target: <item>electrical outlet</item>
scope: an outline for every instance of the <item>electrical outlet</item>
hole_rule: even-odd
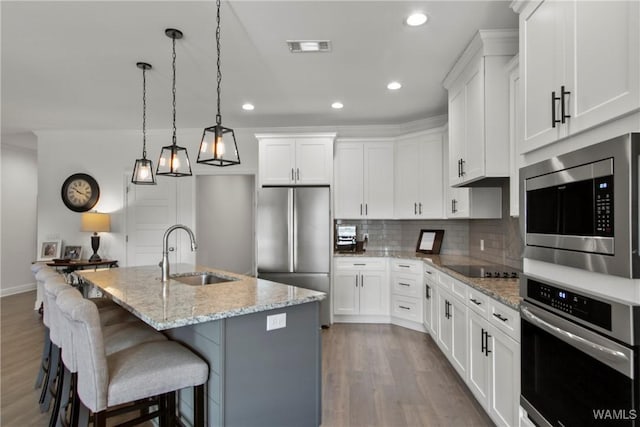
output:
[[[286,326],[286,313],[279,313],[281,314],[271,315],[267,316],[267,321],[266,330],[268,331],[283,328],[287,327]]]
[[[484,251],[484,239],[480,239],[480,250],[483,251]]]

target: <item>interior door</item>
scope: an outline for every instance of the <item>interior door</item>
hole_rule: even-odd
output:
[[[130,182],[130,176],[126,174],[126,259],[127,266],[157,265],[162,260],[162,239],[166,229],[177,222],[177,205],[176,201],[177,189],[176,180],[163,178],[157,179],[157,185],[135,185]],[[177,246],[175,232],[170,236],[169,247],[175,249],[168,253],[170,264],[175,264],[177,257],[175,250]]]

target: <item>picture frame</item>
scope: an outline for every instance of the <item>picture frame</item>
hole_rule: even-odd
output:
[[[440,229],[439,230],[421,229],[416,248],[416,252],[420,253],[429,254],[439,254],[444,234],[444,230]]]
[[[64,248],[62,259],[68,259],[71,261],[78,261],[81,259],[82,251],[82,246],[76,245],[66,245]]]
[[[62,246],[61,240],[49,240],[41,242],[39,251],[39,255],[38,260],[45,261],[60,258]]]

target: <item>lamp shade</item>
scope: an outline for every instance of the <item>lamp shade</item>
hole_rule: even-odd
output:
[[[92,213],[83,213],[81,219],[81,231],[90,232],[110,232],[110,215],[105,213],[90,212]]]

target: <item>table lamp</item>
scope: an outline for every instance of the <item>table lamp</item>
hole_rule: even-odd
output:
[[[101,259],[97,252],[99,248],[100,240],[99,232],[110,232],[110,215],[105,213],[90,212],[92,213],[83,213],[81,219],[81,231],[90,232],[94,233],[91,237],[91,246],[93,250],[93,254],[89,259],[90,262],[100,262]]]

